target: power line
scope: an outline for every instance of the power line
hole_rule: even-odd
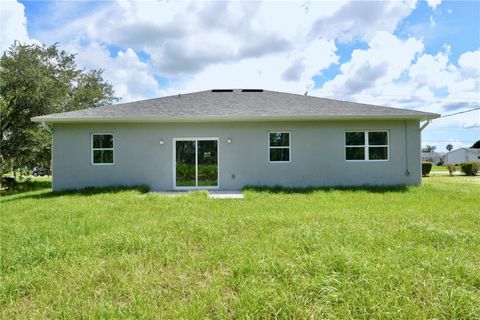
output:
[[[465,142],[469,143],[470,142],[474,142],[477,140],[459,140],[451,141],[435,140],[421,140],[424,142],[446,142],[450,143]]]
[[[478,110],[480,110],[480,107],[476,107],[478,108],[475,108],[464,111],[454,113],[441,116],[440,118],[443,118],[455,115],[466,113]]]
[[[479,100],[475,101],[467,101],[467,98],[453,97],[435,97],[416,95],[408,96],[402,95],[386,94],[382,94],[382,96],[401,97],[408,98],[406,99],[421,98],[431,98],[432,100],[436,100],[436,102],[443,100],[451,99],[460,100],[464,100],[461,102],[470,103],[475,103]],[[464,111],[454,113],[440,116],[440,118],[443,118],[451,116],[470,112],[478,110],[480,110],[480,106],[475,108]],[[347,96],[353,97],[358,96],[363,96],[361,95],[372,97],[371,95],[359,93],[360,94],[346,95]],[[329,93],[334,97],[336,97],[336,95],[332,93]]]

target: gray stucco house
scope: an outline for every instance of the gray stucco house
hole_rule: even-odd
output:
[[[262,90],[222,90],[205,91],[36,117],[31,120],[44,123],[53,133],[53,153],[52,158],[53,190],[76,189],[90,186],[133,185],[147,185],[153,190],[202,189],[237,190],[247,185],[298,187],[323,186],[390,185],[415,185],[421,182],[420,155],[421,122],[437,118],[438,114],[348,102],[301,95]]]

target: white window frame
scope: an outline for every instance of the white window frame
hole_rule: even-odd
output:
[[[280,163],[290,163],[292,155],[291,154],[292,143],[291,142],[291,136],[292,136],[290,131],[269,131],[267,135],[267,140],[268,148],[267,150],[268,162],[273,164]],[[289,146],[270,146],[270,134],[283,134],[288,133],[289,135]],[[287,161],[271,161],[270,158],[270,151],[272,148],[283,149],[288,149],[289,151],[289,160]]]
[[[389,130],[362,130],[348,130],[344,132],[344,157],[345,161],[350,162],[385,162],[390,161],[390,134]],[[369,145],[368,137],[370,132],[387,132],[387,145]],[[346,145],[346,133],[354,133],[363,132],[365,141],[364,140],[364,145]],[[387,147],[387,159],[369,159],[369,147]],[[354,147],[360,148],[363,147],[364,149],[365,159],[361,160],[351,159],[352,160],[347,159],[347,148],[351,148]]]
[[[91,133],[91,165],[99,166],[106,165],[114,165],[115,163],[115,150],[114,152],[115,146],[115,135],[112,133]],[[111,135],[113,141],[112,148],[94,148],[93,143],[93,137],[97,135]],[[113,162],[111,163],[95,163],[94,160],[94,151],[98,151],[96,150],[104,150],[106,151],[111,150],[113,154],[112,156],[113,158]]]

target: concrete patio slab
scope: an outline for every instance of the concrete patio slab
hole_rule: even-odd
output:
[[[209,193],[208,197],[212,199],[243,199],[244,197],[243,192],[241,191],[209,191]]]
[[[215,191],[209,190],[208,193],[208,198],[215,199],[243,199],[244,197],[243,192],[238,190],[232,191]],[[153,194],[161,196],[172,197],[185,196],[189,194],[192,190],[179,190],[175,191],[165,191],[149,192],[146,194]]]

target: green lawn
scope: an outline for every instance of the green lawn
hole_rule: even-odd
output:
[[[434,172],[443,172],[447,173],[449,172],[447,166],[432,166],[432,167],[431,171]],[[456,166],[455,169],[455,171],[461,171],[461,167],[460,166]]]
[[[280,190],[247,190],[243,200],[209,200],[204,191],[177,197],[143,194],[141,190],[104,189],[54,195],[48,190],[49,182],[43,179],[21,186],[19,193],[1,196],[0,305],[1,319],[72,318],[241,318],[333,318],[478,319],[480,312],[480,177],[445,177],[426,177],[422,186],[406,188],[284,191]]]
[[[448,168],[445,166],[432,166],[432,167],[431,171],[434,172],[444,172],[448,173]]]

